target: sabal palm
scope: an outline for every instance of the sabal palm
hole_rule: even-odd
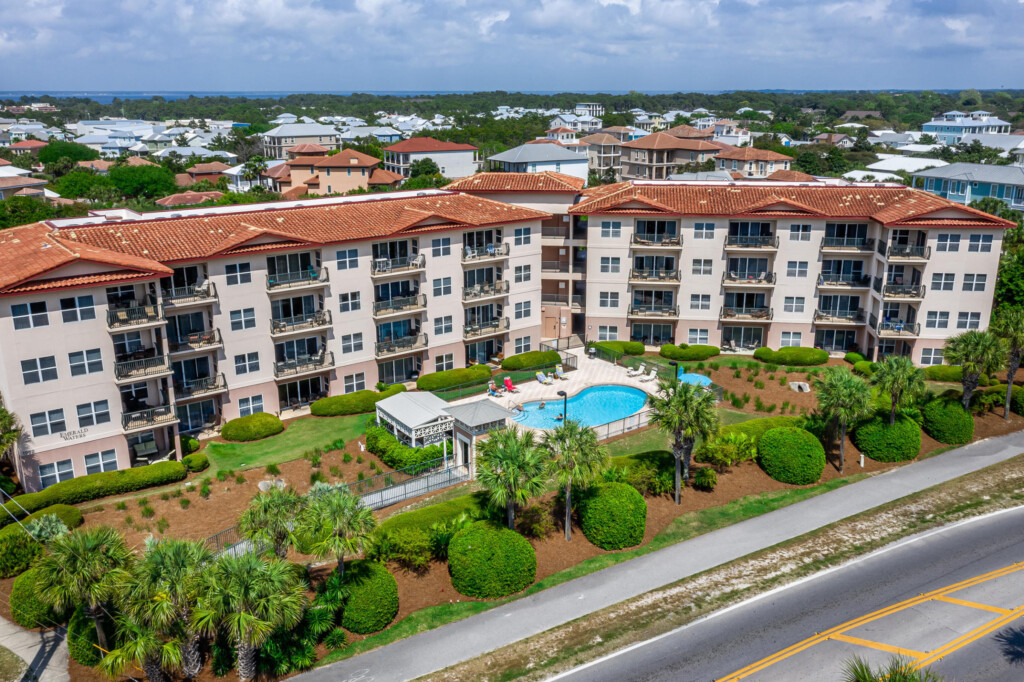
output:
[[[256,657],[259,649],[277,628],[291,628],[301,620],[306,606],[305,585],[297,566],[278,559],[264,559],[252,552],[237,556],[222,555],[204,575],[199,604],[193,614],[193,628],[211,637],[219,630],[223,631],[235,645],[237,657],[237,672],[240,680],[250,680],[256,676]]]
[[[318,558],[335,557],[337,561],[337,575],[344,575],[344,556],[360,553],[377,523],[371,509],[361,504],[360,498],[345,489],[325,490],[314,496],[297,518],[296,535],[308,551]]]
[[[93,528],[76,530],[53,540],[38,563],[37,589],[42,600],[58,609],[66,611],[85,603],[95,626],[99,645],[104,649],[109,649],[101,615],[102,606],[116,595],[121,585],[127,578],[132,559],[132,555],[119,531],[106,526],[98,526]]]
[[[650,422],[673,437],[672,453],[675,460],[675,504],[681,504],[682,479],[688,481],[693,449],[697,438],[707,440],[718,432],[719,419],[714,396],[710,391],[696,385],[674,381],[661,381],[658,393],[648,399],[651,410]]]
[[[542,443],[542,447],[550,458],[550,465],[560,486],[565,490],[565,540],[571,542],[572,486],[588,484],[608,463],[608,455],[604,448],[598,443],[597,436],[593,429],[583,426],[578,420],[566,420],[554,430],[545,433]]]
[[[18,441],[21,436],[21,429],[18,424],[16,416],[5,408],[0,405],[0,459],[2,459]]]
[[[990,331],[976,331],[972,330],[957,335],[946,340],[943,356],[945,361],[953,365],[961,365],[963,390],[962,401],[965,410],[970,409],[970,400],[979,383],[980,374],[992,373],[1000,369],[1006,358],[1006,349],[1000,338]]]
[[[1024,352],[1024,307],[1005,307],[998,310],[995,315],[990,329],[1003,340],[1007,354],[1007,391],[1004,409],[1004,419],[1009,419],[1012,399],[1012,391],[1016,373],[1020,366]]]
[[[890,426],[895,423],[897,408],[910,404],[926,391],[926,384],[923,370],[915,367],[911,359],[907,357],[891,355],[878,365],[871,382],[882,391],[891,395]]]
[[[848,427],[871,412],[871,392],[867,384],[844,367],[834,366],[826,368],[822,378],[815,381],[818,405],[818,409],[830,420],[838,424],[840,435],[840,473],[845,473],[845,443]]]
[[[535,445],[533,433],[528,431],[519,432],[514,426],[491,431],[487,440],[478,445],[477,466],[477,480],[487,491],[491,503],[499,507],[505,507],[508,527],[514,529],[516,503],[524,504],[532,497],[543,491],[547,481],[547,470],[545,454]]]
[[[182,654],[178,639],[163,639],[156,630],[127,617],[120,617],[117,624],[119,646],[106,654],[100,663],[100,670],[112,679],[119,678],[136,666],[141,668],[150,682],[162,682],[169,679],[165,671],[176,669],[182,665]]]
[[[928,670],[919,670],[912,667],[914,662],[897,656],[890,659],[886,665],[874,670],[867,661],[858,656],[845,663],[842,681],[848,682],[942,682],[943,678]]]
[[[238,532],[256,545],[262,545],[268,548],[279,558],[285,559],[289,545],[293,543],[293,521],[303,505],[303,499],[290,489],[271,488],[270,490],[255,497],[250,501],[250,505],[241,515],[238,525]]]

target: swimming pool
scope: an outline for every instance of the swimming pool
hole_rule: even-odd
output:
[[[680,382],[687,383],[699,386],[709,386],[712,382],[710,378],[703,375],[685,372],[683,369],[679,369],[678,379]]]
[[[568,398],[567,404],[568,418],[578,420],[585,426],[599,426],[633,414],[644,407],[648,395],[640,389],[617,385],[601,385],[587,388],[575,395]],[[546,401],[546,407],[541,410],[539,401],[522,404],[525,411],[513,417],[516,422],[535,428],[544,429],[555,429],[561,422],[555,418],[563,411],[563,400],[559,397],[555,396]]]

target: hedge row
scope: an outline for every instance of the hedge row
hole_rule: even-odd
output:
[[[417,389],[424,391],[434,391],[462,385],[486,382],[491,376],[491,366],[484,364],[477,364],[466,368],[458,368],[426,374],[419,377],[416,383]]]
[[[12,586],[9,603],[12,618],[20,625],[25,628],[48,627],[57,621],[58,617],[50,606],[39,599],[36,585],[37,577],[37,569],[29,569],[15,579]]]
[[[502,360],[501,366],[503,370],[520,370],[554,364],[561,362],[561,357],[558,351],[552,350],[546,351],[530,351],[507,357]]]
[[[642,542],[646,528],[647,506],[643,496],[633,487],[625,483],[609,483],[592,488],[582,495],[578,508],[581,526],[584,534],[591,543],[605,550],[616,550],[635,546]]]
[[[666,344],[660,347],[659,353],[661,356],[671,360],[680,361],[702,361],[720,354],[720,349],[714,346],[706,345],[690,345],[682,344],[678,345],[670,344]]]
[[[890,426],[888,413],[880,413],[857,425],[852,434],[852,441],[864,455],[876,461],[885,462],[899,462],[913,459],[919,454],[921,447],[921,428],[916,422],[905,416],[898,416],[894,425]]]
[[[365,560],[356,560],[346,564],[345,579],[349,594],[345,604],[341,623],[344,628],[359,634],[368,634],[382,630],[391,623],[398,611],[399,601],[397,583],[393,575],[381,563]]]
[[[810,432],[798,427],[784,427],[769,430],[758,442],[758,460],[765,472],[772,478],[780,482],[799,485],[805,485],[817,482],[823,473],[825,462],[824,448],[817,438]]]
[[[957,365],[934,365],[923,368],[926,380],[939,382],[962,383],[962,368]],[[991,381],[987,375],[983,374],[979,376],[979,386],[984,387],[990,385]]]
[[[803,417],[795,416],[776,416],[749,420],[741,423],[725,426],[720,429],[720,434],[735,433],[743,433],[753,440],[756,445],[764,434],[772,429],[784,427],[801,427],[805,421]]]
[[[591,342],[591,346],[607,350],[622,355],[643,355],[646,349],[642,342],[632,341],[600,341],[598,342]]]
[[[315,416],[328,417],[367,413],[374,411],[376,402],[407,390],[404,384],[393,384],[384,391],[362,390],[347,394],[322,398],[311,404],[311,414]]]
[[[224,424],[221,430],[221,436],[226,440],[234,442],[246,442],[258,440],[280,433],[284,430],[284,425],[278,417],[270,413],[261,412],[231,420]]]
[[[32,513],[20,520],[22,525],[26,525],[31,522],[48,515],[55,515],[70,529],[78,528],[83,522],[83,517],[82,513],[78,508],[64,504],[55,504]],[[23,534],[24,531],[16,524],[10,524],[0,530],[0,540],[8,536],[16,534]]]
[[[395,436],[381,426],[369,426],[366,430],[366,449],[380,458],[385,464],[394,469],[402,469],[442,457],[444,453],[444,449],[441,443],[425,447],[415,448],[400,443]]]
[[[827,363],[829,359],[829,353],[822,349],[802,347],[783,347],[776,351],[766,347],[759,347],[753,354],[754,358],[766,363],[790,366],[806,366],[821,365]]]
[[[536,574],[536,557],[533,547],[526,538],[511,530],[494,526],[486,522],[476,522],[459,531],[450,542],[448,550],[449,570],[454,588],[463,595],[488,599],[499,598],[522,591],[534,581]]]
[[[923,424],[924,431],[937,441],[947,444],[966,444],[972,440],[974,431],[974,422],[972,417],[957,400],[939,398],[930,402],[922,408]]]

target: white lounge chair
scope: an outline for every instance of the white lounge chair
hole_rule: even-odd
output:
[[[636,377],[642,375],[646,370],[646,363],[641,363],[638,367],[634,368],[628,369],[627,376],[632,377]]]
[[[640,381],[644,382],[651,381],[655,380],[657,378],[658,372],[656,368],[650,371],[647,375],[640,377]]]

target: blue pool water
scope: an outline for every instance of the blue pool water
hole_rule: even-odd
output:
[[[710,378],[703,375],[691,373],[686,373],[683,369],[679,369],[678,379],[680,382],[687,383],[699,386],[707,386],[712,383]]]
[[[647,394],[640,389],[616,385],[606,385],[587,388],[567,400],[567,418],[578,420],[585,426],[595,426],[605,424],[638,412],[646,404]],[[554,395],[547,403],[544,409],[539,409],[540,401],[523,403],[524,412],[516,415],[513,419],[519,423],[536,428],[547,429],[556,428],[561,422],[555,419],[563,410],[563,400]]]

